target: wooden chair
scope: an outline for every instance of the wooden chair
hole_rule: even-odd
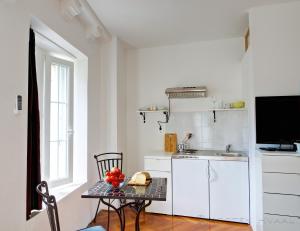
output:
[[[106,171],[110,171],[113,167],[118,167],[122,172],[123,170],[123,153],[111,152],[107,153],[105,153],[94,155],[95,160],[96,160],[99,177],[99,180],[103,180],[106,175]],[[100,204],[100,199],[99,199],[95,215],[94,220],[95,223],[96,219],[98,212]],[[110,213],[110,209],[108,206],[108,213],[107,230],[109,230]]]
[[[49,191],[48,186],[46,181],[42,181],[36,188],[37,193],[42,197],[42,201],[45,203],[49,220],[51,231],[60,231],[60,225],[59,221],[58,210],[56,200],[54,196],[53,195],[49,195]],[[104,227],[98,226],[88,228],[80,229],[82,231],[105,231]]]

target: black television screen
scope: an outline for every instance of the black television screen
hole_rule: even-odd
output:
[[[300,140],[300,96],[274,96],[270,97],[256,97],[256,140],[258,144],[291,144],[297,140]]]

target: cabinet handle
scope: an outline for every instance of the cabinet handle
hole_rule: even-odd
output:
[[[210,182],[213,182],[217,180],[217,173],[210,165]]]
[[[205,170],[206,170],[206,174],[209,182],[210,182],[210,177],[209,164],[208,164]]]
[[[211,177],[211,181],[209,182],[213,182],[214,180],[214,170],[211,166],[210,169],[211,170],[210,173]]]

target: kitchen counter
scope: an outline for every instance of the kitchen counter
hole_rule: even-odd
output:
[[[219,153],[225,153],[225,151],[221,150],[197,150],[197,152],[188,154],[183,152],[175,153],[169,153],[161,151],[156,151],[144,157],[146,158],[167,159],[172,159],[170,158],[176,159],[180,158],[184,159],[185,158],[196,159],[217,160],[238,161],[248,161],[248,157],[247,153],[243,152],[235,151],[233,152],[239,154],[239,156],[225,156],[217,154]]]
[[[171,159],[174,154],[175,156],[175,153],[160,151],[154,151],[145,156],[145,158],[146,158],[150,159],[148,158],[163,159]]]

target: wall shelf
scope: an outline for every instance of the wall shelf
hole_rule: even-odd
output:
[[[218,108],[216,109],[201,109],[197,110],[199,109],[193,110],[172,110],[172,113],[186,113],[201,112],[219,111],[247,111],[247,108],[235,108],[223,109]]]
[[[245,108],[223,108],[218,108],[214,109],[209,109],[191,110],[181,110],[183,111],[178,110],[173,111],[173,113],[179,112],[183,113],[183,112],[187,113],[196,112],[213,112],[214,122],[216,122],[216,112],[221,111],[227,112],[232,111],[247,111],[247,109]],[[139,113],[142,117],[143,123],[146,123],[146,114],[149,113],[162,113],[164,114],[166,118],[165,121],[157,121],[159,125],[159,130],[162,130],[161,123],[168,123],[169,119],[169,110],[167,109],[162,109],[160,110],[138,110],[137,113]]]
[[[141,113],[151,113],[164,112],[168,112],[168,109],[164,109],[160,110],[139,110],[136,112]]]
[[[162,109],[160,110],[138,110],[137,112],[142,116],[143,122],[144,123],[146,123],[146,113],[163,113],[165,116],[165,121],[157,121],[157,122],[159,125],[159,130],[162,130],[161,123],[168,123],[169,119],[169,110],[167,109]]]

